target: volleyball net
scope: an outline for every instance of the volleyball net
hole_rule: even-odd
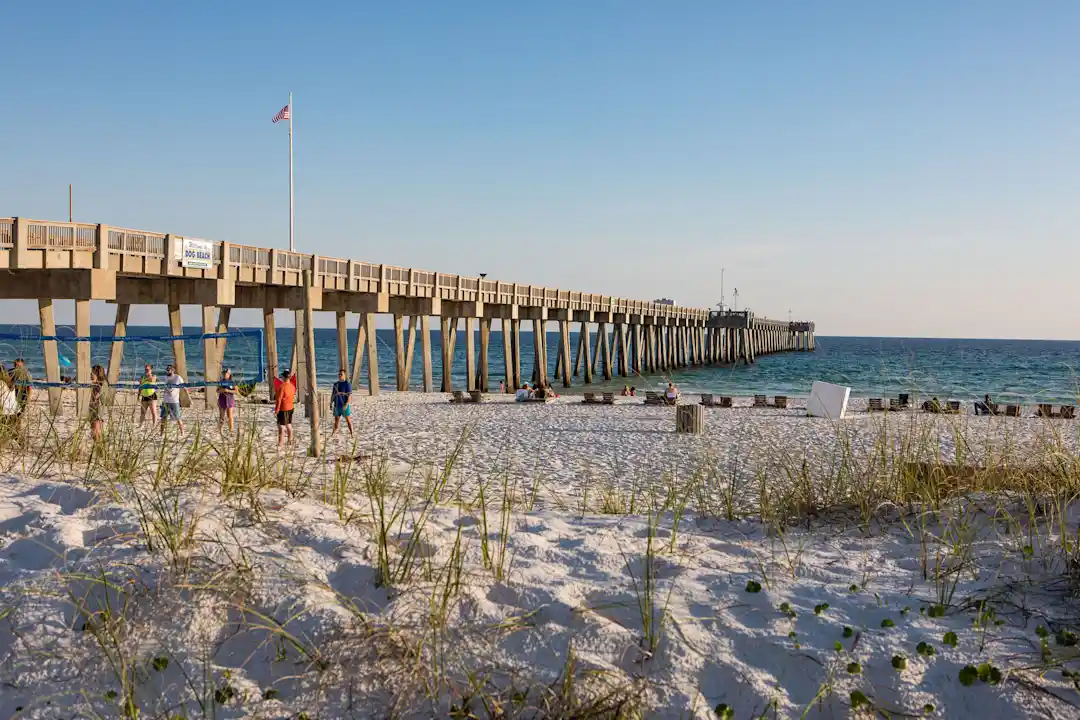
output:
[[[183,387],[221,386],[225,369],[231,370],[233,385],[254,385],[265,380],[263,329],[247,328],[211,333],[186,333],[175,335],[104,335],[78,336],[70,327],[58,327],[56,335],[42,335],[28,326],[23,332],[0,332],[0,363],[9,374],[13,371],[15,359],[21,359],[31,380],[15,377],[16,384],[39,388],[59,387],[66,388],[90,387],[91,383],[76,382],[76,360],[80,346],[87,345],[90,351],[90,366],[101,365],[111,379],[110,386],[119,389],[137,389],[145,386],[141,381],[147,365],[151,366],[160,386],[168,364],[185,371]],[[46,343],[55,342],[60,381],[49,381],[46,376]],[[207,344],[211,344],[211,374],[218,378],[210,381],[205,365]],[[181,342],[183,346],[183,363],[177,361]]]

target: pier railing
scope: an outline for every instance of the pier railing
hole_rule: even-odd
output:
[[[303,270],[312,270],[314,284],[324,290],[438,298],[449,301],[478,301],[487,304],[508,304],[585,311],[639,314],[704,322],[709,316],[709,310],[589,293],[452,274],[214,241],[211,269],[182,268],[183,236],[103,225],[17,218],[0,218],[0,269],[100,268],[114,270],[123,275],[138,275],[230,279],[243,284],[302,285]]]

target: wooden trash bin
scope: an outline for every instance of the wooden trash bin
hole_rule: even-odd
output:
[[[676,433],[683,433],[702,434],[704,427],[704,417],[703,406],[696,404],[688,404],[676,406]]]

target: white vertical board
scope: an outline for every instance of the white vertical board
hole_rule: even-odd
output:
[[[830,419],[843,419],[846,415],[847,405],[851,388],[815,380],[812,386],[811,394],[807,402],[807,415],[813,417],[820,417]]]

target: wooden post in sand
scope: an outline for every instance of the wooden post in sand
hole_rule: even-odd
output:
[[[42,345],[46,374],[46,381],[50,383],[60,383],[58,348],[57,340],[43,340]],[[53,307],[53,299],[38,299],[40,327],[41,336],[56,336],[56,331]],[[55,417],[62,414],[62,388],[57,386],[50,386],[48,390],[49,404],[51,415]]]
[[[702,434],[704,427],[704,420],[703,407],[699,404],[689,404],[676,406],[676,432],[681,433]]]
[[[305,362],[308,371],[307,400],[308,415],[310,423],[311,443],[308,451],[311,456],[317,458],[321,457],[323,448],[320,430],[320,408],[317,397],[317,386],[312,297],[313,293],[311,270],[305,269],[303,273],[303,281],[305,298],[303,347]]]

